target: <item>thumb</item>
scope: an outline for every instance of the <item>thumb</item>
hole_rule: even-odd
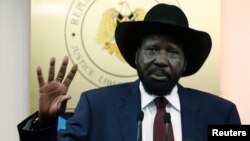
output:
[[[58,105],[59,113],[61,114],[65,112],[67,105],[68,100],[72,99],[71,98],[71,96],[69,95],[64,95],[61,99],[60,103]]]

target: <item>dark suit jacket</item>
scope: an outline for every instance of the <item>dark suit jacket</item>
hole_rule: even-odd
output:
[[[21,141],[52,141],[56,140],[56,135],[58,141],[136,141],[137,129],[137,124],[136,117],[141,107],[140,100],[139,83],[137,80],[136,82],[117,85],[88,91],[83,93],[78,104],[73,117],[67,121],[66,130],[61,130],[57,132],[56,125],[39,131],[26,131],[21,129],[32,116],[28,118],[18,125],[18,128]],[[231,102],[214,95],[192,89],[184,88],[180,85],[178,85],[178,90],[181,106],[182,134],[183,141],[207,141],[207,124],[240,124],[240,119],[235,105]]]

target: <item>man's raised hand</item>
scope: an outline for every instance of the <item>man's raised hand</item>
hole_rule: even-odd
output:
[[[71,96],[66,94],[71,83],[77,71],[78,66],[75,63],[72,67],[70,71],[65,78],[65,75],[68,64],[68,60],[69,60],[67,56],[65,56],[61,64],[59,71],[55,78],[55,63],[56,61],[54,57],[51,58],[50,63],[49,69],[48,78],[47,82],[45,82],[42,72],[41,66],[37,68],[37,75],[39,86],[39,90],[40,94],[39,99],[39,119],[40,125],[41,127],[46,126],[52,123],[57,119],[58,115],[64,112],[66,108],[67,102],[71,97]]]

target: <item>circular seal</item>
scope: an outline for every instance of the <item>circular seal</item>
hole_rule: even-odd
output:
[[[153,0],[146,3],[142,0],[135,1],[133,0],[122,1],[112,0],[73,0],[67,15],[65,23],[65,41],[67,49],[69,56],[73,63],[78,64],[78,70],[82,77],[94,85],[98,87],[105,86],[127,82],[137,80],[137,72],[131,67],[126,63],[119,51],[114,38],[114,34],[116,26],[121,22],[126,21],[134,21],[143,20],[147,10],[154,5],[160,1]]]

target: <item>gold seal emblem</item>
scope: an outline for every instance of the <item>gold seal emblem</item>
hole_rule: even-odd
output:
[[[120,7],[120,9],[118,10],[114,8],[110,8],[106,10],[105,11],[102,17],[102,19],[99,26],[99,29],[97,37],[97,43],[101,44],[106,51],[111,55],[116,55],[116,56],[120,61],[125,62],[125,61],[120,53],[116,44],[114,40],[114,35],[115,29],[117,25],[118,24],[125,21],[136,21],[143,20],[146,12],[145,11],[145,10],[141,8],[136,8],[133,12],[131,9],[128,2],[127,2],[124,1],[119,3]]]

